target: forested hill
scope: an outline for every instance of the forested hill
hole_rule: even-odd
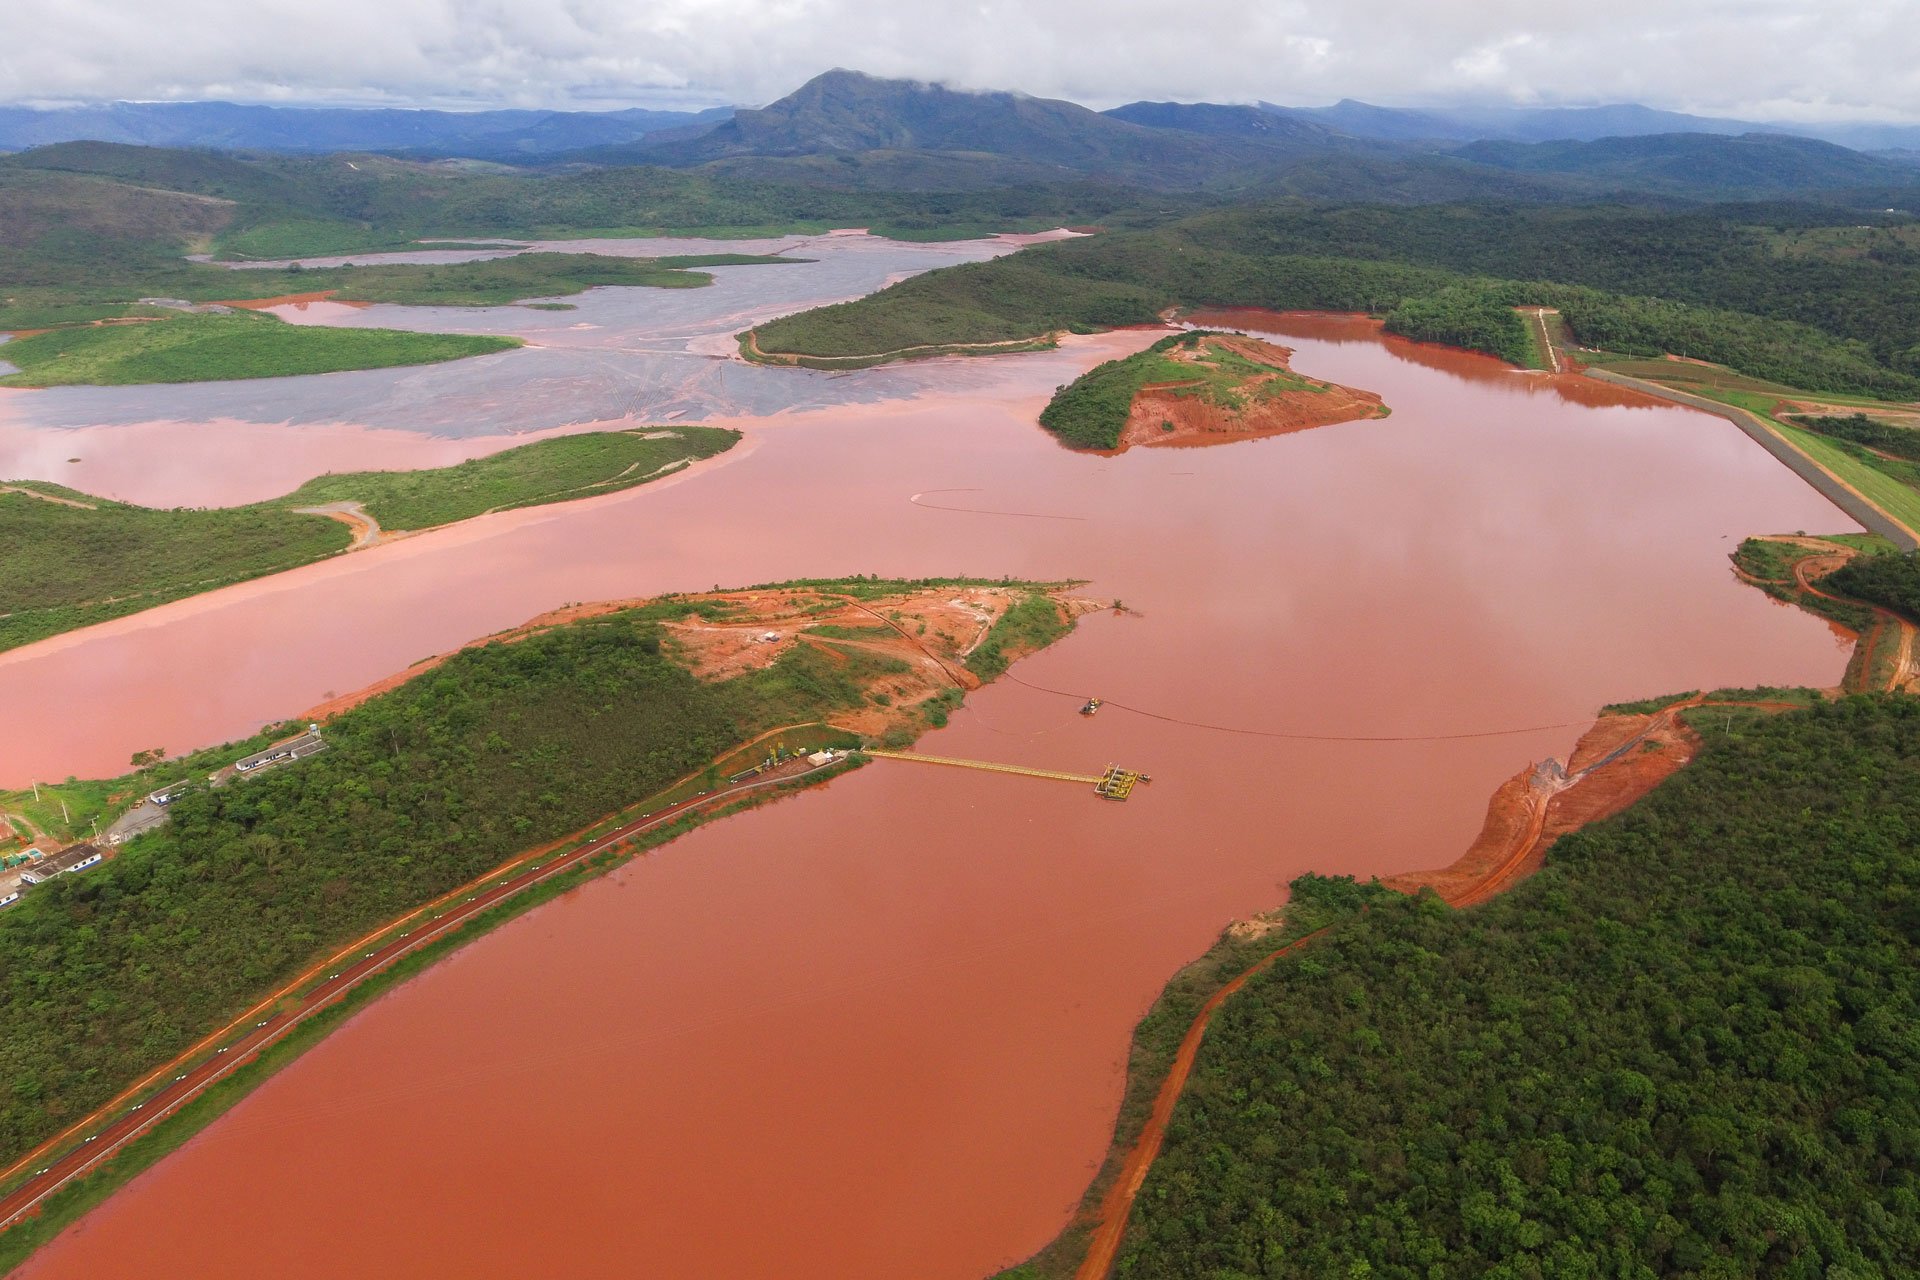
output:
[[[631,141],[661,130],[710,124],[731,114],[731,107],[692,112],[633,109],[599,112],[537,110],[447,111],[416,109],[312,108],[247,105],[224,102],[119,102],[63,108],[0,107],[0,149],[17,149],[84,140],[164,147],[216,147],[296,152],[411,150],[453,155],[523,158],[564,150]]]
[[[1920,222],[1898,215],[1871,218],[1793,206],[1728,206],[1668,214],[1639,208],[1463,205],[1312,207],[1286,202],[1205,212],[1155,228],[1036,247],[1000,260],[928,273],[861,300],[784,318],[757,330],[764,351],[847,357],[920,346],[1029,338],[1053,330],[1149,323],[1167,306],[1237,306],[1371,311],[1402,332],[1513,357],[1515,305],[1558,306],[1580,342],[1634,354],[1683,353],[1805,388],[1905,396],[1920,393]]]
[[[1270,1276],[1432,1280],[1539,1277],[1913,1277],[1920,1274],[1920,760],[1920,701],[1884,696],[1723,725],[1717,720],[1700,760],[1622,816],[1557,842],[1538,876],[1485,906],[1453,912],[1432,898],[1387,901],[1254,980],[1215,1015],[1164,1147],[1139,1195],[1116,1273],[1137,1280]]]
[[[837,69],[815,77],[789,95],[758,110],[743,110],[701,134],[656,145],[649,141],[601,153],[601,157],[688,165],[740,156],[769,157],[906,151],[981,155],[1068,172],[1096,173],[1152,188],[1173,189],[1220,183],[1243,186],[1248,173],[1271,170],[1311,152],[1383,150],[1383,144],[1350,139],[1322,127],[1274,119],[1274,129],[1261,133],[1219,133],[1208,137],[1095,112],[1075,103],[1008,92],[973,92]]]
[[[1707,134],[1675,133],[1641,137],[1614,137],[1585,142],[1554,141],[1530,144],[1496,141],[1476,142],[1453,153],[1463,159],[1535,175],[1554,174],[1613,184],[1619,188],[1658,193],[1693,194],[1708,186],[1728,197],[1788,197],[1814,190],[1874,187],[1913,177],[1904,166],[1826,142],[1779,134],[1753,133],[1731,138]]]

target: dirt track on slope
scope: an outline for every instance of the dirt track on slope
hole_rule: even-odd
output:
[[[1327,932],[1331,925],[1279,948],[1225,984],[1207,1000],[1184,1035],[1165,1082],[1157,1093],[1144,1128],[1123,1162],[1121,1170],[1103,1199],[1087,1255],[1075,1274],[1076,1280],[1103,1280],[1109,1273],[1130,1216],[1131,1205],[1164,1141],[1165,1132],[1195,1060],[1212,1014],[1252,978],[1282,957],[1304,947]]]
[[[325,516],[345,524],[354,532],[354,540],[347,550],[358,550],[402,537],[411,531],[387,532],[382,530],[376,519],[357,501],[342,501],[316,506],[293,508],[294,513]]]
[[[1794,561],[1791,580],[1769,580],[1757,578],[1736,566],[1738,576],[1761,587],[1790,588],[1819,599],[1871,609],[1875,621],[1865,632],[1855,633],[1837,621],[1828,620],[1837,630],[1855,634],[1857,649],[1841,685],[1845,692],[1875,691],[1873,676],[1882,649],[1890,640],[1897,648],[1885,681],[1877,687],[1890,692],[1914,691],[1920,684],[1920,673],[1914,669],[1917,628],[1904,617],[1868,602],[1831,594],[1816,584],[1861,554],[1856,548],[1821,538],[1802,535],[1774,535],[1763,541],[1798,547],[1813,553]]]
[[[1651,714],[1602,716],[1580,739],[1564,768],[1553,760],[1523,770],[1496,790],[1480,834],[1461,857],[1446,867],[1392,877],[1382,883],[1408,895],[1430,888],[1456,909],[1481,903],[1525,879],[1543,864],[1546,850],[1561,836],[1624,810],[1695,757],[1700,737],[1680,720],[1681,711],[1703,705],[1738,705],[1787,710],[1789,703],[1708,704],[1697,695]],[[1271,952],[1228,983],[1204,1005],[1188,1029],[1147,1120],[1098,1209],[1087,1254],[1075,1273],[1075,1280],[1106,1280],[1116,1259],[1136,1195],[1164,1141],[1166,1129],[1191,1071],[1212,1014],[1251,978],[1281,958],[1327,933],[1329,926]]]

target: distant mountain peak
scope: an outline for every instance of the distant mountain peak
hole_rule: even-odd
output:
[[[1207,180],[1273,155],[1251,149],[1245,138],[1310,132],[1287,121],[1265,132],[1242,119],[1237,128],[1174,130],[1093,111],[1076,103],[999,90],[973,90],[909,80],[881,78],[842,67],[817,75],[791,93],[759,109],[745,110],[698,136],[636,151],[633,155],[668,163],[688,164],[756,157],[796,157],[906,151],[990,156],[1028,166],[1035,174],[1077,172],[1167,186]],[[1250,108],[1203,108],[1199,112],[1256,113]],[[1317,140],[1328,131],[1314,127]]]

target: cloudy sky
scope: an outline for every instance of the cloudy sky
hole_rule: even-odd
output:
[[[1348,96],[1393,105],[1486,101],[1568,103],[1626,101],[1747,118],[1920,120],[1920,0],[1612,0],[1604,4],[1509,0],[963,0],[0,0],[0,102],[210,98],[297,103],[577,107],[759,105],[833,65],[977,88],[1015,88],[1103,107],[1138,98],[1319,104]]]

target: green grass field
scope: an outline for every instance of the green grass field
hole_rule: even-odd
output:
[[[1920,534],[1920,492],[1827,438],[1769,417],[1767,421],[1794,445],[1858,491],[1908,529]]]
[[[275,277],[289,277],[290,291],[332,289],[337,300],[423,305],[480,307],[510,304],[524,299],[572,296],[596,287],[697,288],[712,284],[712,276],[694,268],[720,266],[786,264],[805,260],[765,255],[731,254],[692,255],[654,259],[610,257],[592,254],[534,253],[455,264],[380,264],[274,273]]]
[[[13,482],[0,488],[0,650],[323,558],[347,548],[353,537],[347,526],[326,516],[297,513],[294,508],[355,500],[387,530],[417,530],[500,510],[615,492],[731,447],[740,437],[732,430],[691,426],[562,436],[449,467],[415,472],[366,472],[321,476],[285,497],[238,508],[161,510],[114,502],[41,482]]]
[[[1750,411],[1800,450],[1861,494],[1901,524],[1920,535],[1920,492],[1879,465],[1881,461],[1865,451],[1786,422],[1772,416],[1775,394],[1715,387],[1702,383],[1688,383],[1682,389]],[[1890,463],[1886,466],[1910,468],[1911,464]]]
[[[410,472],[366,472],[328,475],[314,479],[274,505],[282,507],[357,501],[387,530],[413,530],[444,524],[489,512],[617,491],[648,480],[667,468],[723,452],[737,441],[740,433],[727,429],[686,426],[563,436],[444,468]]]
[[[1773,410],[1781,398],[1852,404],[1869,411],[1888,402],[1863,397],[1813,393],[1748,377],[1720,367],[1666,361],[1612,358],[1584,353],[1582,357],[1609,371],[1643,379],[1745,410],[1759,418],[1791,444],[1868,499],[1897,522],[1920,535],[1920,489],[1908,481],[1920,471],[1909,461],[1882,458],[1860,447],[1798,426],[1774,416]]]
[[[322,516],[296,515],[267,504],[220,510],[160,510],[109,501],[49,484],[18,482],[0,493],[0,649],[10,648],[187,596],[319,559],[348,547],[352,535],[344,525]]]
[[[4,346],[4,358],[20,372],[0,378],[3,386],[123,385],[268,378],[431,363],[509,350],[522,345],[519,339],[484,335],[430,334],[381,329],[346,329],[288,325],[274,317],[256,314],[181,314],[135,322],[63,329],[13,340]]]
[[[1678,389],[1714,397],[1737,393],[1847,405],[1869,410],[1887,405],[1888,401],[1870,396],[1826,391],[1815,392],[1742,374],[1725,366],[1624,355],[1601,351],[1581,350],[1578,355],[1582,362],[1597,365],[1609,371],[1670,385]]]

